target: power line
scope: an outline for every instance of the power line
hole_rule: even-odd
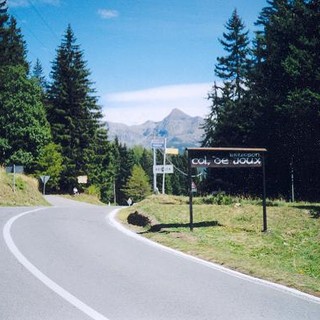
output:
[[[39,11],[33,4],[31,1],[32,0],[27,0],[30,5],[35,12],[41,20],[43,23],[55,38],[58,40],[59,38],[57,34],[55,32],[43,17]]]
[[[189,174],[184,172],[175,165],[173,163],[169,158],[166,158],[166,159],[175,169],[176,170],[181,174],[185,176],[189,176],[187,175]],[[203,174],[201,171],[200,173],[196,175],[192,175],[192,177],[198,177],[202,175]],[[159,149],[162,155],[164,155],[163,151],[160,149]]]

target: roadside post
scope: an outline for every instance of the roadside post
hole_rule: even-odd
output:
[[[151,143],[151,146],[153,150],[153,167],[157,166],[156,165],[156,154],[158,149],[162,149],[165,150],[165,142],[164,138],[154,138]],[[153,174],[153,190],[155,194],[157,191],[157,172],[154,171]]]
[[[43,183],[43,195],[45,195],[45,188],[46,184],[50,178],[50,176],[40,176],[40,178]]]
[[[17,165],[13,164],[12,166],[8,166],[5,168],[7,173],[13,173],[13,192],[15,192],[15,184],[16,186],[15,179],[15,174],[22,174],[24,171],[24,167],[21,165]]]

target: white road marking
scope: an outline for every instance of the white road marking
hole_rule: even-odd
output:
[[[265,280],[257,278],[235,271],[214,263],[203,260],[199,258],[195,257],[174,249],[167,247],[163,245],[150,240],[144,237],[139,235],[125,227],[114,218],[120,209],[122,208],[114,210],[109,214],[105,217],[108,222],[120,231],[126,234],[131,237],[147,243],[150,245],[160,248],[163,250],[188,259],[216,270],[220,271],[238,278],[247,280],[251,282],[273,288],[280,291],[296,296],[305,300],[314,302],[320,304],[320,298],[308,294],[295,289],[291,288]]]
[[[45,209],[46,208],[39,208],[34,210],[28,211],[15,216],[8,220],[3,229],[3,236],[6,244],[11,252],[15,257],[24,267],[44,284],[53,291],[65,300],[84,313],[94,320],[110,320],[93,309],[70,293],[53,281],[43,273],[28,260],[21,252],[17,247],[14,242],[11,236],[11,228],[14,222],[25,215]]]

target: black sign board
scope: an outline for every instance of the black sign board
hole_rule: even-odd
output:
[[[245,151],[242,149],[235,149],[229,150],[226,148],[202,148],[200,149],[188,149],[188,153],[191,163],[191,167],[201,167],[220,168],[224,168],[228,167],[233,168],[262,167],[263,153],[267,150],[263,149],[253,149],[253,151]]]
[[[263,174],[263,231],[267,231],[266,195],[265,174],[265,166],[264,155],[267,150],[263,148],[188,148],[189,178],[189,187],[190,225],[190,230],[193,230],[193,220],[192,197],[192,185],[191,168],[199,168],[197,167],[206,168],[257,168],[261,167]]]

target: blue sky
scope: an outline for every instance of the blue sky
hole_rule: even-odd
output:
[[[266,4],[266,0],[85,0],[9,0],[9,13],[15,16],[27,43],[28,59],[32,62],[39,58],[47,76],[51,69],[51,64],[55,57],[57,48],[60,44],[68,24],[71,25],[91,72],[90,78],[93,82],[107,121],[120,122],[128,124],[140,124],[148,120],[160,121],[174,108],[178,108],[192,116],[205,116],[209,111],[210,102],[206,98],[215,79],[213,70],[218,56],[225,55],[218,40],[225,30],[224,26],[235,7],[252,35],[256,28],[254,24],[261,10]]]

